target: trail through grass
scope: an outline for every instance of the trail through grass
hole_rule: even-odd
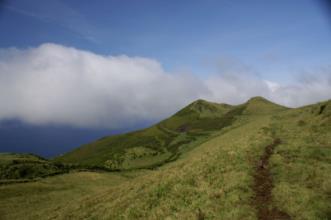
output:
[[[256,170],[254,176],[254,184],[253,188],[255,193],[254,200],[255,204],[254,204],[257,210],[257,216],[259,220],[275,220],[279,219],[286,220],[290,219],[290,216],[286,213],[281,211],[275,207],[272,207],[272,192],[273,184],[272,179],[269,168],[269,160],[272,155],[275,148],[277,146],[281,143],[280,139],[275,139],[272,144],[267,145],[263,154],[258,162],[256,166]]]

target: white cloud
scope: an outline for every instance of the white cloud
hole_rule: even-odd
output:
[[[266,80],[264,80],[264,81],[272,93],[273,92],[274,92],[281,88],[281,87],[278,83]]]
[[[331,92],[331,72],[327,70],[318,76],[305,75],[296,85],[280,85],[274,82],[267,81],[250,73],[245,73],[244,69],[234,72],[229,71],[201,80],[190,74],[183,74],[167,73],[156,60],[138,57],[116,56],[104,56],[55,44],[43,44],[38,47],[21,50],[15,49],[0,49],[0,119],[17,118],[32,124],[44,124],[48,123],[61,124],[83,127],[98,127],[103,126],[111,128],[129,127],[137,122],[158,120],[168,116],[195,99],[200,98],[234,104],[242,103],[252,96],[263,96],[279,103],[291,106],[296,106],[310,103],[330,98]]]
[[[239,72],[231,72],[212,76],[205,81],[206,84],[210,90],[212,95],[208,98],[218,102],[223,102],[231,104],[237,104],[245,102],[248,99],[255,96],[260,96],[269,97],[270,89],[266,83],[258,77],[254,75],[249,73]]]
[[[106,126],[112,128],[124,127],[143,120],[154,120],[164,117],[208,91],[202,82],[190,75],[174,75],[166,73],[157,61],[138,57],[116,56],[102,56],[88,52],[53,44],[44,44],[36,48],[21,50],[13,49],[1,50],[0,55],[0,119],[9,118],[18,118],[33,124],[56,123],[87,127],[98,126]]]
[[[307,73],[303,74],[298,77],[298,82],[290,85],[278,85],[277,87],[273,87],[273,91],[270,95],[270,99],[276,102],[287,106],[291,106],[295,107],[315,103],[315,102],[327,100],[331,98],[331,68],[328,68],[322,71],[317,71],[314,73]]]
[[[297,77],[297,82],[285,85],[263,79],[248,71],[233,72],[228,74],[215,75],[206,80],[206,84],[212,95],[207,98],[217,102],[223,102],[233,104],[237,104],[245,102],[248,99],[255,96],[262,96],[276,103],[290,107],[297,107],[318,102],[327,100],[331,98],[331,68],[327,68],[322,71],[317,71],[313,73],[306,73],[302,74]]]

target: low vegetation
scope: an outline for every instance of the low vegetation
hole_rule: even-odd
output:
[[[10,182],[27,181],[38,178],[50,176],[63,173],[68,172],[70,168],[63,165],[59,163],[54,163],[47,160],[38,156],[30,154],[24,154],[4,153],[0,153],[0,184],[2,184]]]
[[[276,150],[275,154],[271,157],[271,168],[274,179],[274,185],[273,195],[278,206],[284,210],[295,219],[331,219],[331,101],[305,107],[300,109],[294,109],[274,117],[274,122],[273,127],[275,134],[284,141]]]
[[[268,180],[269,188],[266,205],[263,210],[274,209],[290,219],[331,219],[331,101],[295,109],[289,109],[270,102],[258,96],[241,105],[234,106],[212,103],[201,100],[196,101],[169,118],[147,129],[126,134],[103,138],[46,163],[54,164],[61,163],[84,167],[100,167],[117,172],[84,172],[72,171],[66,174],[44,178],[34,182],[0,185],[0,216],[4,219],[253,219],[260,219],[259,212],[261,204],[257,200],[256,180],[257,172],[266,172]],[[272,151],[265,153],[269,146],[273,146]],[[264,166],[260,170],[257,166]]]

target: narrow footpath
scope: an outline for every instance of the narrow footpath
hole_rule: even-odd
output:
[[[256,167],[254,178],[254,184],[253,189],[255,193],[254,200],[255,205],[257,212],[257,216],[259,220],[289,220],[291,219],[289,215],[283,212],[272,206],[272,192],[273,184],[272,179],[269,168],[269,160],[274,151],[275,147],[281,143],[280,139],[275,139],[273,143],[265,147],[265,152],[261,157]]]

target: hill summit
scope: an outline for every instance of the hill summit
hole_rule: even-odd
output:
[[[222,114],[223,113],[231,108],[231,105],[225,104],[221,104],[213,102],[210,102],[202,99],[198,99],[190,104],[188,106],[181,110],[182,111],[186,109],[190,109],[190,110],[205,114],[206,112],[215,113],[217,112]]]
[[[262,97],[258,96],[250,99],[245,103],[244,102],[245,108],[245,113],[250,114],[268,114],[273,113],[284,110],[289,109],[285,107],[272,102]]]

